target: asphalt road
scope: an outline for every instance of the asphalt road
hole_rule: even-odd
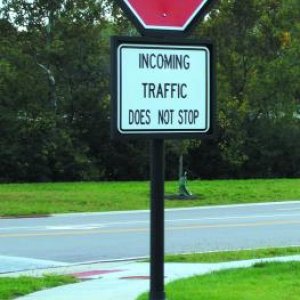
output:
[[[13,257],[28,258],[68,263],[129,258],[147,256],[149,255],[149,211],[140,212],[102,213],[59,215],[47,218],[25,219],[0,219],[0,267],[4,258]],[[217,250],[222,250],[279,246],[300,245],[300,202],[292,202],[237,206],[223,206],[170,210],[166,210],[165,219],[166,243],[166,252],[172,253]]]

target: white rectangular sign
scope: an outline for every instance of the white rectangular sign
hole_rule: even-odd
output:
[[[117,129],[120,134],[128,134],[205,133],[209,131],[211,126],[211,105],[210,96],[211,91],[210,60],[210,51],[206,46],[188,45],[148,44],[129,43],[123,42],[117,48],[116,97]]]

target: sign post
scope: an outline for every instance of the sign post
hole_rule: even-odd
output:
[[[149,38],[117,37],[112,37],[112,137],[117,138],[138,138],[151,139],[150,151],[151,155],[151,220],[150,273],[151,277],[150,288],[150,300],[165,300],[164,279],[164,139],[196,138],[213,137],[215,120],[215,83],[214,48],[212,43],[206,41],[202,42],[165,38],[171,36],[181,35],[191,28],[199,18],[203,17],[215,0],[192,0],[187,2],[180,0],[155,0],[146,2],[142,0],[117,0],[120,6],[126,13],[142,34]]]
[[[164,281],[164,160],[164,139],[153,139],[151,143],[151,218],[150,257],[151,260],[150,271],[151,280],[150,285],[150,300],[165,300]]]
[[[206,42],[180,40],[160,40],[156,39],[113,37],[112,42],[112,73],[114,85],[112,91],[113,108],[112,119],[112,135],[117,138],[138,138],[151,139],[151,259],[151,267],[150,300],[165,300],[164,283],[164,139],[177,138],[200,138],[212,136],[214,130],[215,107],[213,99],[215,95],[214,82],[214,53],[212,43]]]

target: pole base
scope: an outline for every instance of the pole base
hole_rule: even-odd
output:
[[[151,294],[150,292],[150,296],[149,300],[167,300],[166,297],[166,296],[165,292],[160,293],[158,294],[159,293],[153,294],[155,293]]]

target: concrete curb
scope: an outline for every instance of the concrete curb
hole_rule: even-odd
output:
[[[229,208],[238,207],[261,206],[271,205],[294,204],[300,204],[300,200],[290,200],[286,201],[264,202],[253,203],[237,204],[218,205],[204,206],[191,207],[173,208],[168,208],[164,210],[167,212],[177,211],[198,210],[207,210],[217,208]],[[129,211],[119,211],[99,212],[95,212],[73,213],[52,214],[49,216],[62,217],[76,217],[91,215],[89,216],[108,215],[133,214],[148,213],[151,211],[147,210],[131,210]]]

